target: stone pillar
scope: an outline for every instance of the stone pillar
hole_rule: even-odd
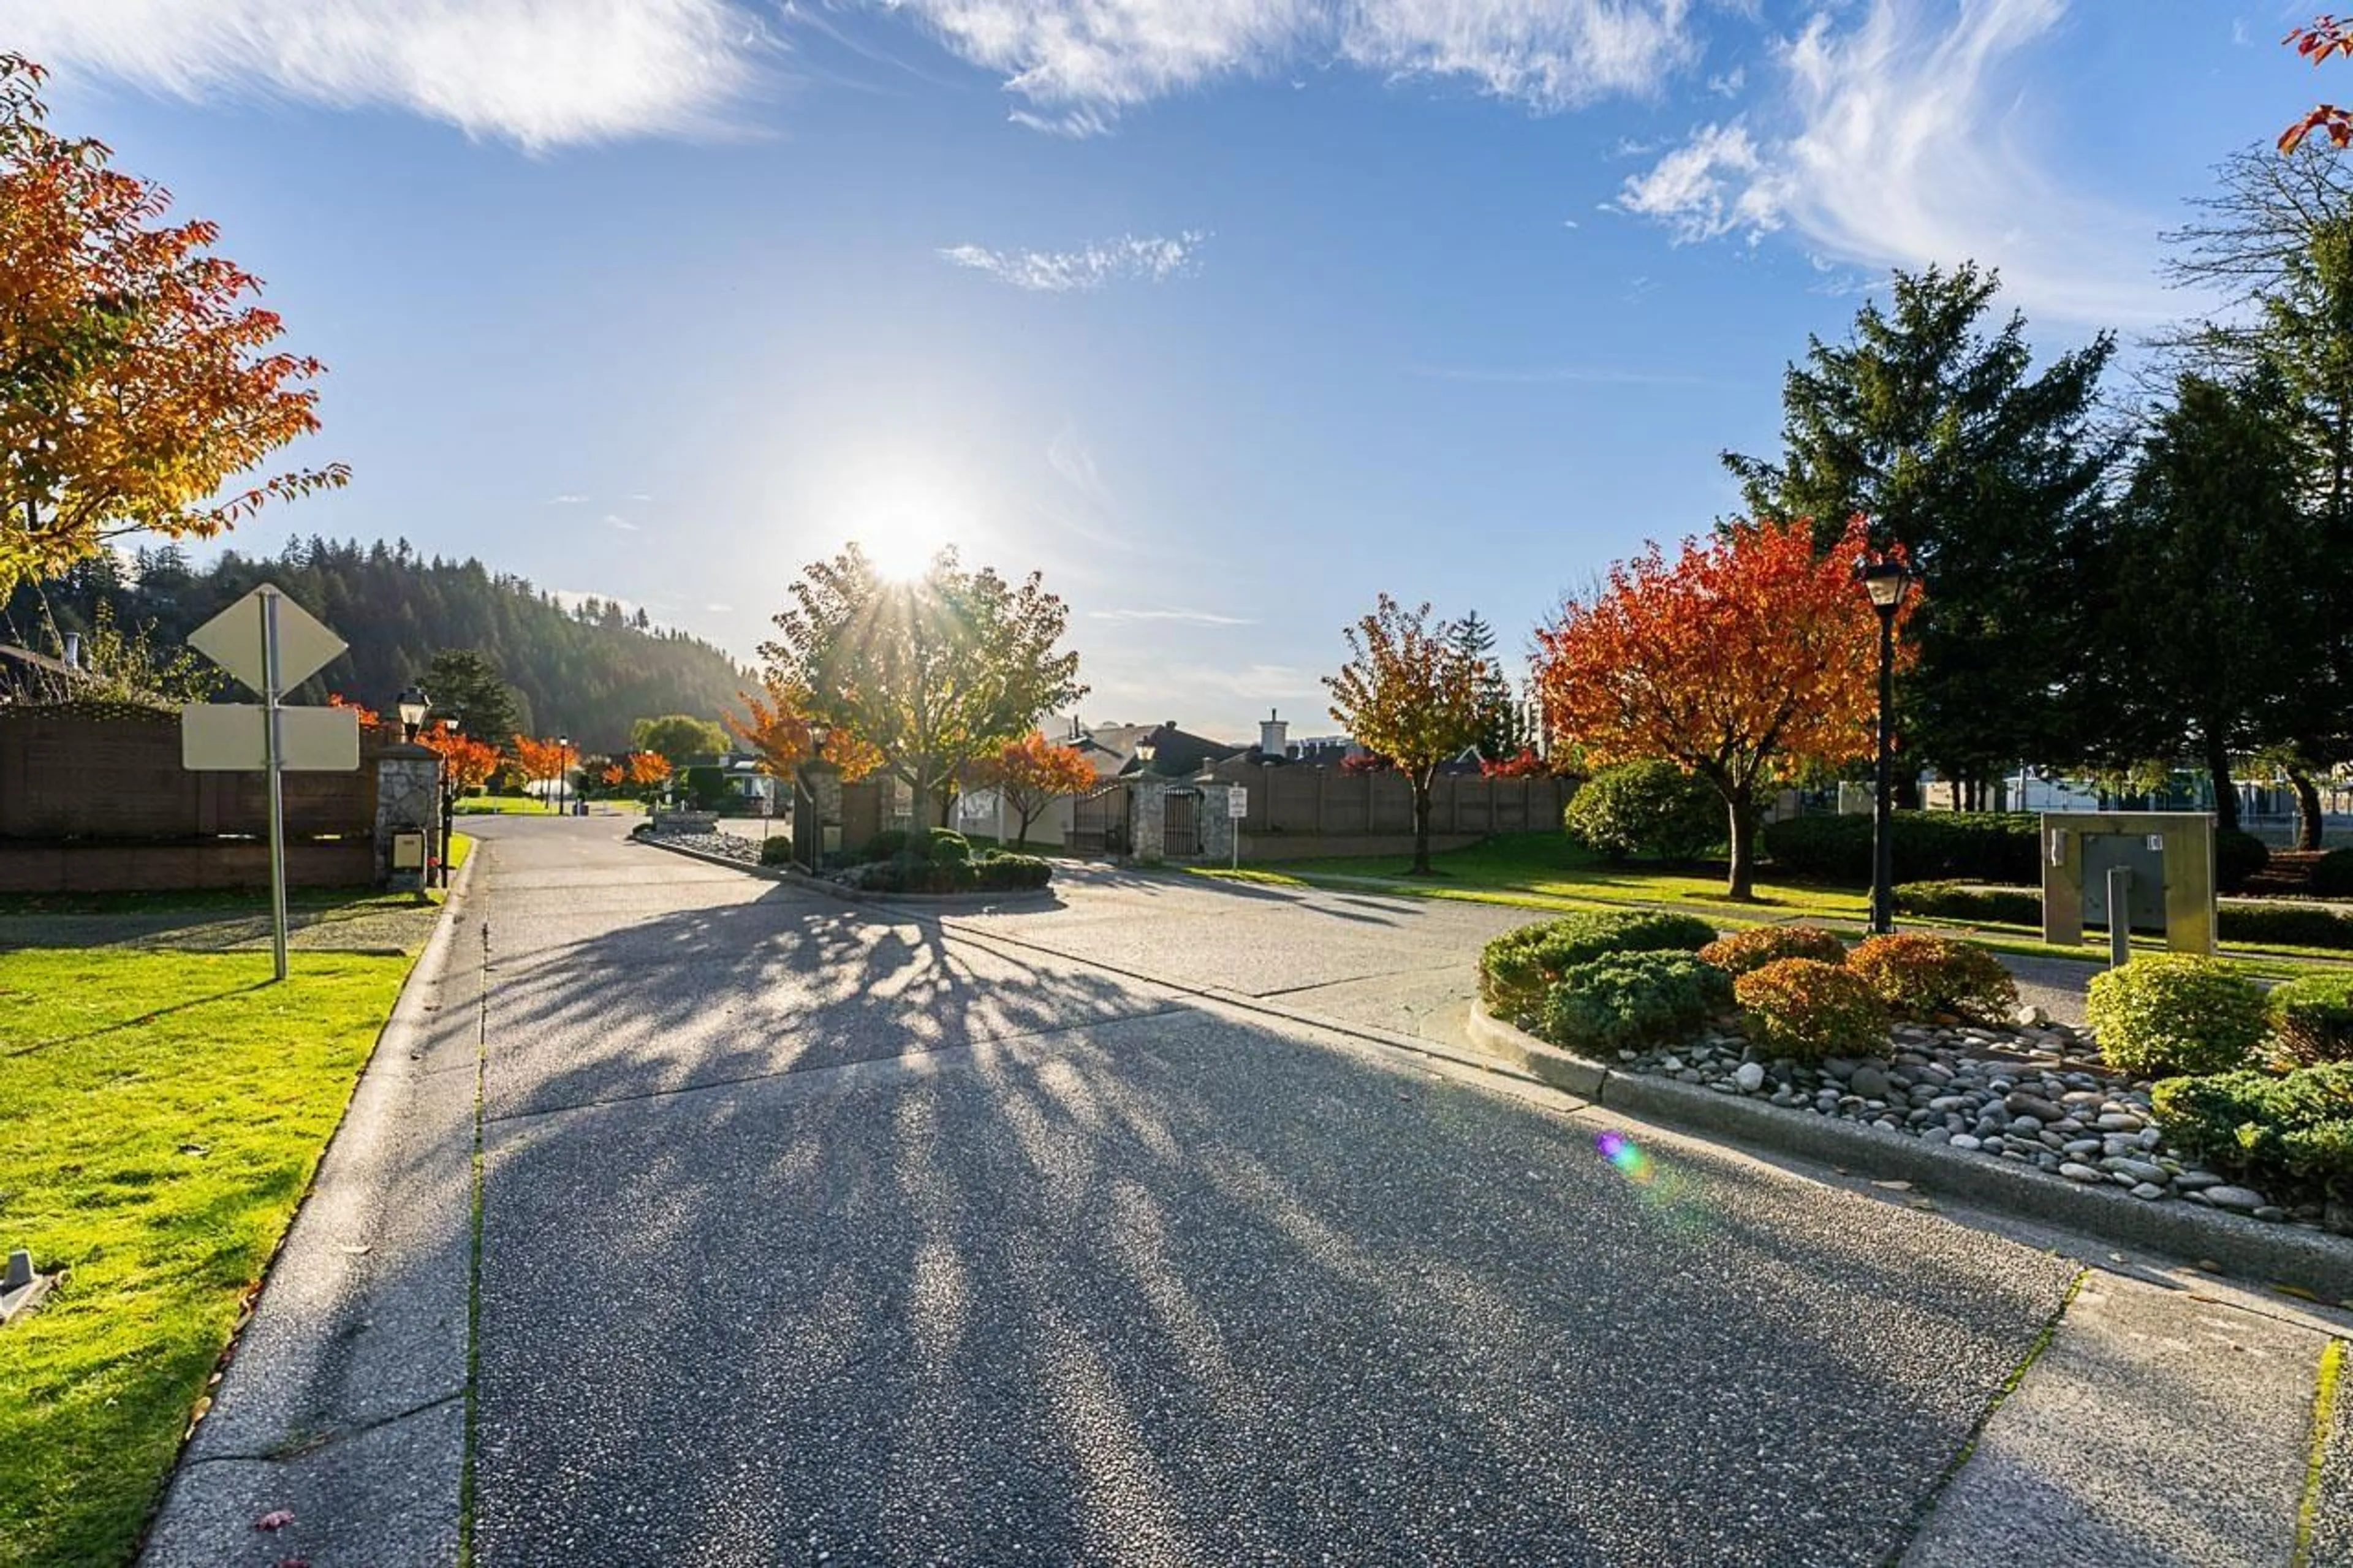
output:
[[[803,763],[797,772],[793,820],[794,858],[805,868],[813,871],[822,868],[825,857],[841,849],[843,816],[842,774],[837,766],[820,758]]]
[[[409,743],[397,743],[384,748],[377,759],[378,782],[374,837],[375,875],[378,886],[414,890],[424,887],[424,867],[395,872],[392,864],[395,834],[413,833],[424,836],[428,858],[438,814],[439,757],[427,748]]]
[[[1136,860],[1160,861],[1165,853],[1165,798],[1172,781],[1148,776],[1138,780],[1130,789],[1130,853]]]
[[[1234,784],[1213,784],[1202,785],[1197,814],[1197,831],[1202,859],[1222,864],[1232,858],[1235,833],[1240,825],[1229,815],[1229,801]]]

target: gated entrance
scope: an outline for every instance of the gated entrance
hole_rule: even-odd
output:
[[[1191,858],[1200,854],[1197,817],[1200,797],[1198,792],[1187,790],[1171,790],[1163,796],[1163,855],[1169,858]]]
[[[1124,854],[1129,847],[1129,789],[1125,784],[1114,784],[1077,797],[1073,804],[1073,821],[1066,841],[1070,849],[1082,854]]]

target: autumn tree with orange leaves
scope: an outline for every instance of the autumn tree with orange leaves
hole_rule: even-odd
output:
[[[218,226],[203,219],[166,224],[169,195],[162,187],[108,168],[110,151],[95,139],[62,139],[46,127],[42,68],[19,55],[0,54],[0,595],[22,578],[50,575],[100,550],[108,538],[137,531],[211,537],[265,504],[346,482],[343,465],[281,473],[224,497],[221,487],[297,437],[315,431],[317,360],[276,351],[281,319],[252,302],[259,279],[212,250]]]
[[[1801,763],[1841,764],[1871,754],[1876,696],[1877,619],[1854,574],[1867,550],[1867,524],[1858,516],[1827,552],[1817,553],[1812,520],[1735,524],[1706,542],[1687,540],[1672,563],[1653,542],[1645,554],[1614,566],[1592,598],[1567,602],[1556,622],[1539,629],[1536,686],[1558,740],[1575,742],[1596,765],[1663,757],[1709,783],[1728,810],[1731,852],[1727,895],[1737,901],[1752,900],[1757,805],[1762,791]],[[1898,637],[1899,668],[1912,650]],[[1914,605],[1899,608],[1898,631]]]
[[[1332,695],[1330,712],[1361,745],[1405,774],[1412,789],[1414,823],[1413,875],[1430,875],[1429,837],[1434,780],[1438,767],[1478,742],[1488,718],[1482,681],[1488,667],[1463,648],[1452,623],[1431,623],[1428,603],[1409,612],[1383,593],[1375,610],[1344,631],[1352,658],[1337,675],[1323,678]]]
[[[512,737],[510,753],[527,781],[550,784],[566,777],[578,754],[577,749],[554,739],[541,739],[517,734]]]
[[[657,752],[640,751],[630,754],[628,759],[627,779],[638,799],[650,812],[667,789],[675,771],[670,760]]]
[[[810,756],[810,725],[806,702],[788,687],[771,682],[763,696],[739,690],[738,697],[748,708],[749,719],[723,714],[728,729],[757,755],[764,770],[776,778],[789,779]],[[828,734],[823,759],[840,770],[845,779],[852,782],[869,775],[883,764],[882,753],[845,731],[835,729]]]
[[[2323,14],[2308,26],[2293,29],[2283,41],[2316,66],[2335,56],[2353,63],[2353,21],[2340,21],[2333,16]],[[2315,133],[2325,135],[2340,150],[2353,147],[2353,110],[2322,102],[2282,134],[2278,143],[2282,154],[2293,153]]]
[[[978,760],[965,773],[965,782],[972,789],[995,789],[1018,819],[1016,849],[1026,849],[1029,830],[1056,798],[1085,791],[1095,783],[1094,770],[1082,752],[1073,747],[1048,741],[1041,731],[1032,731],[1029,735],[1002,746],[997,752]]]
[[[503,760],[497,747],[486,742],[435,727],[421,731],[417,742],[438,754],[450,786],[460,793],[486,785]]]

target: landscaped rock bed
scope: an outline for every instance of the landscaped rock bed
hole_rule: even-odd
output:
[[[641,830],[644,837],[659,838],[661,843],[748,864],[759,864],[761,841],[717,831],[658,833],[649,828]]]
[[[1739,1031],[1736,1016],[1720,1019],[1699,1039],[1680,1046],[1616,1052],[1619,1068],[1665,1077],[1805,1113],[1841,1117],[1985,1157],[2015,1161],[2084,1184],[2112,1184],[2150,1203],[2178,1200],[2261,1218],[2353,1234],[2353,1215],[2327,1215],[2317,1204],[2284,1209],[2170,1150],[2152,1116],[2149,1084],[2105,1072],[2089,1033],[2042,1019],[2029,1009],[2018,1026],[2001,1030],[1967,1026],[1895,1026],[1889,1060],[1833,1058],[1816,1068],[1764,1059]]]

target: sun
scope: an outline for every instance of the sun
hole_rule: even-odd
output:
[[[933,477],[905,470],[876,477],[856,489],[847,509],[853,539],[881,576],[894,582],[912,582],[923,576],[940,549],[965,542],[972,529],[971,507],[958,488]]]

